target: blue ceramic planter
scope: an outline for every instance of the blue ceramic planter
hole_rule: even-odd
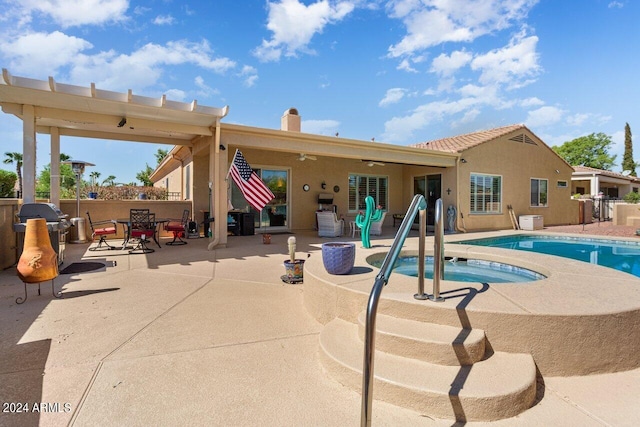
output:
[[[354,243],[348,242],[330,242],[322,244],[322,254],[324,266],[328,273],[338,275],[342,275],[350,273],[354,266],[356,248]]]

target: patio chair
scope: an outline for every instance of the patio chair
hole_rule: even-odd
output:
[[[382,215],[381,219],[378,221],[372,221],[371,224],[370,231],[370,235],[381,235],[382,233],[382,226],[384,222],[386,216],[386,212],[383,212]]]
[[[188,243],[181,238],[187,233],[187,227],[189,219],[189,210],[185,208],[181,219],[170,219],[168,223],[164,227],[166,231],[169,231],[173,233],[173,239],[171,242],[167,242],[166,245],[183,245]]]
[[[149,213],[149,210],[142,210],[130,209],[130,230],[129,234],[131,238],[137,239],[137,244],[128,252],[131,254],[144,254],[154,252],[154,249],[148,248],[147,244],[147,238],[153,238],[156,230],[155,214]]]
[[[107,236],[117,234],[116,224],[116,220],[106,220],[94,222],[92,220],[88,210],[86,213],[92,232],[92,242],[94,241],[96,236],[100,236],[99,241],[97,246],[88,248],[90,251],[103,250],[114,250],[119,248],[111,246],[107,243]],[[104,226],[106,227],[95,228],[98,226]],[[111,226],[106,226],[108,224]],[[101,246],[104,244],[106,246]]]
[[[344,221],[337,219],[335,212],[329,211],[318,211],[316,213],[318,225],[318,237],[335,237],[342,236],[344,227]]]

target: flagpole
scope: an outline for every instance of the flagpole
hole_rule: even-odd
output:
[[[231,172],[231,168],[233,167],[237,154],[239,151],[239,149],[236,149],[235,153],[226,176],[225,180],[227,180],[228,182],[229,175]]]

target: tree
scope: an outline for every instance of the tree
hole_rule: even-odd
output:
[[[6,171],[4,170],[0,170],[0,197],[4,198],[8,198],[15,197],[15,184],[17,179],[17,175],[13,172]]]
[[[2,161],[6,164],[16,163],[16,172],[18,183],[18,187],[19,197],[22,197],[23,190],[23,186],[22,173],[21,171],[23,163],[23,157],[22,153],[14,152],[5,152],[5,159]]]
[[[153,167],[152,169],[148,164],[146,164],[146,168],[138,173],[135,178],[141,182],[143,186],[153,186],[153,182],[150,180],[150,176],[154,171]]]
[[[102,185],[110,186],[114,186],[115,184],[116,177],[114,175],[110,175],[102,181]]]
[[[622,171],[630,171],[630,176],[636,176],[635,166],[636,165],[633,159],[633,155],[632,136],[629,124],[627,122],[625,125],[625,149],[622,164]]]
[[[100,172],[94,171],[89,174],[91,181],[91,185],[95,187],[96,186],[98,181],[97,181],[101,174]]]
[[[156,153],[153,155],[155,156],[157,161],[157,165],[159,165],[168,154],[168,150],[158,149]]]
[[[576,166],[580,165],[593,168],[605,170],[610,170],[615,164],[616,155],[610,155],[609,150],[612,145],[611,137],[601,132],[599,133],[593,133],[587,136],[583,136],[564,143],[560,146],[553,147],[554,151],[563,158],[571,165]]]

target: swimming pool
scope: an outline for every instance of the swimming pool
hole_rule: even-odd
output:
[[[514,283],[529,282],[544,279],[545,276],[536,272],[523,268],[498,262],[475,259],[462,259],[454,258],[445,261],[444,270],[444,280],[479,283]],[[418,256],[400,256],[394,265],[393,272],[396,273],[414,277],[418,276]],[[425,257],[425,278],[433,279],[433,257]],[[368,260],[371,265],[379,268],[383,262],[381,258],[372,261]]]
[[[461,241],[455,243],[462,244],[495,247],[532,252],[558,256],[608,267],[640,277],[640,244],[633,242],[593,238],[562,236],[534,235],[514,235]]]

